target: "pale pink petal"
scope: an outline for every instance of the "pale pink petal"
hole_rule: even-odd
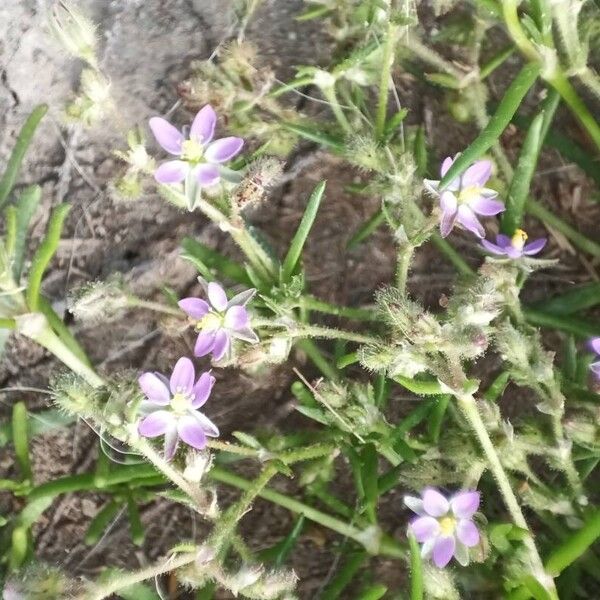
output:
[[[213,137],[217,119],[217,116],[214,110],[210,105],[205,105],[196,115],[190,128],[190,138],[203,145],[207,144],[211,141]]]
[[[195,345],[194,352],[195,357],[201,357],[206,355],[210,353],[214,346],[217,329],[212,331],[204,332],[199,334]]]
[[[455,195],[449,191],[444,191],[440,197],[440,206],[442,210],[442,216],[440,224],[440,230],[442,237],[447,237],[453,228],[457,217],[457,200]]]
[[[149,125],[158,143],[168,152],[175,155],[180,155],[182,151],[182,144],[184,140],[183,134],[166,120],[160,117],[154,117],[149,120]]]
[[[199,378],[193,388],[194,398],[192,405],[195,408],[199,408],[205,404],[211,393],[212,388],[216,380],[214,376],[212,376],[210,372],[204,372]]]
[[[506,255],[506,249],[499,246],[485,239],[480,241],[484,248],[490,252],[497,255]]]
[[[478,544],[480,535],[476,526],[471,520],[465,519],[461,519],[457,525],[456,534],[459,540],[467,547],[472,547]]]
[[[214,282],[210,282],[208,285],[208,297],[212,306],[219,311],[224,311],[227,307],[228,302],[226,294],[222,287],[218,283]]]
[[[426,513],[431,516],[436,517],[442,516],[448,513],[450,506],[448,500],[438,491],[432,488],[424,490],[423,497],[423,506]]]
[[[185,415],[179,419],[177,428],[179,437],[187,444],[199,450],[203,449],[206,445],[206,435],[199,421],[193,417]]]
[[[464,227],[482,239],[485,234],[485,230],[473,212],[468,206],[463,204],[458,207],[457,220]]]
[[[600,337],[595,337],[591,339],[590,338],[589,344],[591,348],[595,353],[600,354]]]
[[[428,516],[424,516],[416,519],[410,523],[409,527],[415,538],[419,543],[423,543],[429,539],[437,536],[440,531],[440,526],[438,521],[434,517]]]
[[[499,247],[504,248],[511,246],[512,244],[511,238],[506,235],[502,234],[498,234],[496,237],[496,243]]]
[[[475,213],[486,216],[490,216],[498,214],[505,210],[505,206],[503,202],[489,198],[480,196],[469,201],[468,205]]]
[[[228,308],[224,318],[224,326],[229,329],[240,330],[246,328],[249,324],[249,317],[248,312],[244,306],[233,306]]]
[[[600,376],[600,361],[599,361],[592,363],[590,366],[590,370],[596,375]]]
[[[256,333],[249,327],[245,327],[240,329],[230,330],[231,337],[253,344],[258,343],[259,339]]]
[[[210,437],[218,437],[220,433],[216,425],[207,417],[202,413],[198,411],[194,411],[189,414],[198,421],[202,427],[206,435]]]
[[[153,438],[164,434],[175,421],[173,414],[171,412],[164,410],[160,410],[153,412],[138,423],[138,431],[141,436]]]
[[[216,332],[214,345],[212,351],[213,358],[218,361],[229,352],[231,342],[229,333],[225,329],[221,329]]]
[[[443,178],[453,163],[454,159],[450,157],[446,157],[442,163],[440,172],[441,174],[442,179]]]
[[[451,498],[450,503],[451,508],[455,516],[459,518],[464,519],[471,517],[478,509],[480,501],[480,493],[476,491],[464,491],[458,493]]]
[[[462,176],[461,182],[462,188],[471,187],[483,187],[491,175],[492,169],[492,163],[487,160],[482,160],[476,162],[466,170]]]
[[[439,568],[445,567],[451,560],[454,554],[456,543],[454,536],[441,536],[435,542],[432,555],[434,564]]]
[[[540,252],[545,246],[547,242],[547,238],[541,238],[530,243],[525,245],[523,249],[523,254],[528,255],[534,255]]]
[[[204,300],[192,297],[189,297],[179,300],[178,305],[186,314],[194,319],[202,319],[210,310],[209,304]]]
[[[177,449],[179,438],[178,433],[177,422],[174,420],[172,424],[169,428],[165,433],[164,442],[164,455],[166,460],[170,461],[174,456]]]
[[[244,143],[243,139],[234,136],[230,137],[222,138],[211,143],[206,149],[204,155],[207,161],[211,163],[222,163],[228,161],[240,152]]]
[[[169,161],[162,164],[156,169],[154,176],[157,182],[164,184],[172,184],[181,182],[186,178],[189,168],[188,163],[178,160],[172,160],[174,161]]]
[[[146,372],[139,377],[138,382],[142,391],[148,399],[157,404],[164,405],[169,404],[170,399],[170,395],[168,387],[166,387],[163,381],[154,373]]]
[[[426,514],[424,510],[423,503],[422,499],[418,497],[412,496],[405,496],[403,499],[405,505],[411,510],[421,516]]]
[[[192,361],[186,357],[182,357],[177,362],[173,370],[170,380],[170,389],[173,394],[178,393],[190,394],[192,392],[195,380],[195,370]]]
[[[205,163],[197,166],[195,172],[196,179],[198,183],[201,187],[209,187],[215,185],[219,182],[220,178],[220,173],[219,169],[217,165]]]
[[[246,304],[253,298],[256,293],[256,289],[251,288],[251,289],[246,290],[237,294],[232,298],[228,301],[228,308],[235,306],[242,306]]]

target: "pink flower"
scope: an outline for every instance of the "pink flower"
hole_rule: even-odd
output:
[[[152,117],[149,122],[150,127],[158,143],[168,152],[179,158],[162,163],[155,172],[155,178],[159,183],[166,184],[183,182],[190,173],[201,187],[207,187],[217,184],[221,177],[222,168],[221,164],[230,160],[240,152],[244,143],[243,139],[236,137],[225,137],[212,142],[217,118],[216,113],[210,105],[206,105],[197,114],[192,123],[187,140],[183,133],[164,119],[160,117]]]
[[[522,229],[517,229],[511,238],[502,234],[496,235],[496,244],[484,239],[480,242],[484,248],[490,252],[497,255],[503,255],[513,259],[517,259],[527,255],[529,256],[537,254],[543,249],[547,242],[547,238],[540,238],[528,244],[524,244],[528,237],[526,233]]]
[[[600,355],[600,337],[596,337],[589,340],[590,349],[598,355]],[[600,359],[590,365],[590,369],[596,377],[596,378],[600,379]]]
[[[199,410],[209,398],[215,379],[209,372],[202,373],[196,382],[195,377],[195,369],[190,359],[183,357],[178,360],[169,379],[158,373],[147,372],[141,375],[138,382],[147,399],[140,404],[140,410],[144,416],[138,424],[138,430],[141,436],[152,438],[164,435],[164,453],[167,460],[173,459],[180,439],[185,443],[197,449],[204,449],[208,437],[219,437],[219,431],[216,425]]]
[[[496,199],[497,192],[484,186],[491,174],[492,163],[484,159],[473,164],[458,178],[450,182],[442,191],[439,187],[440,180],[423,180],[426,188],[439,197],[442,214],[440,225],[440,230],[442,237],[447,237],[457,223],[481,238],[485,236],[485,230],[476,215],[489,216],[495,215],[505,210],[504,204]],[[447,157],[441,165],[441,177],[443,178],[455,159]]]
[[[423,544],[421,551],[423,558],[431,558],[437,567],[442,568],[446,566],[454,556],[461,565],[466,566],[469,561],[468,548],[478,544],[480,537],[479,532],[472,519],[479,506],[480,500],[480,494],[476,491],[463,491],[456,494],[448,500],[438,490],[430,488],[423,491],[422,498],[410,496],[404,497],[404,503],[419,516],[410,523],[409,529],[419,543]]]
[[[195,321],[195,327],[199,332],[194,351],[195,356],[200,357],[212,353],[213,358],[217,361],[231,353],[232,339],[238,339],[251,343],[256,343],[260,340],[250,326],[250,317],[245,306],[256,293],[256,289],[250,289],[240,293],[228,300],[225,292],[221,285],[215,282],[208,283],[200,277],[198,279],[203,287],[209,302],[199,298],[185,298],[178,302],[181,309]]]

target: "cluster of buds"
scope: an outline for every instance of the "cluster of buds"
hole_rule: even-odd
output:
[[[128,132],[127,141],[129,149],[125,152],[117,151],[114,154],[128,165],[127,170],[115,182],[113,186],[117,196],[126,200],[137,199],[141,194],[143,190],[143,176],[153,174],[156,167],[155,160],[148,153],[145,146],[146,141],[144,133],[141,129],[137,128]]]

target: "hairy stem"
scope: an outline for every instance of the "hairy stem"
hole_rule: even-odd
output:
[[[384,135],[386,122],[389,93],[391,73],[393,67],[396,43],[397,39],[397,26],[389,19],[383,50],[383,54],[379,84],[378,101],[375,125],[375,135],[377,140],[381,141]]]

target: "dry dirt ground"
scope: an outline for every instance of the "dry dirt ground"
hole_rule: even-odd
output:
[[[82,4],[98,24],[103,69],[109,74],[122,121],[88,129],[63,125],[59,114],[76,87],[82,65],[63,54],[43,30],[43,0],[25,0],[0,3],[0,165],[9,153],[17,131],[32,107],[42,101],[50,103],[50,113],[40,128],[22,174],[22,182],[43,184],[43,207],[34,226],[34,239],[41,237],[51,207],[64,200],[74,205],[58,255],[43,284],[59,313],[64,314],[68,292],[82,283],[118,272],[139,296],[156,299],[165,284],[182,294],[194,290],[195,269],[179,258],[178,243],[184,235],[192,235],[232,256],[236,252],[223,234],[200,217],[191,218],[152,195],[134,203],[115,202],[107,187],[121,165],[110,153],[123,145],[122,130],[167,110],[177,102],[176,86],[188,74],[190,60],[204,58],[230,33],[231,17],[229,1],[217,0],[85,0]],[[282,248],[300,219],[308,192],[322,177],[329,180],[327,196],[308,246],[306,261],[312,290],[324,299],[352,305],[370,302],[373,290],[392,279],[394,264],[393,240],[385,231],[378,232],[361,248],[348,253],[344,246],[351,232],[377,208],[377,199],[348,194],[345,189],[358,175],[332,159],[318,158],[292,181],[277,189],[253,219],[264,228],[277,248]],[[203,534],[189,513],[155,501],[144,507],[143,520],[147,528],[146,542],[140,549],[131,545],[124,518],[117,522],[98,546],[89,549],[81,541],[88,523],[106,500],[98,494],[67,495],[54,503],[34,529],[37,556],[78,575],[93,576],[102,565],[137,567],[157,557],[177,538]],[[152,314],[131,311],[123,319],[95,327],[72,324],[95,364],[105,371],[158,369],[166,371],[187,346],[163,336]],[[294,377],[289,364],[258,381],[231,370],[219,375],[219,397],[212,414],[226,436],[235,429],[290,427],[297,422],[289,386]],[[303,5],[300,0],[266,1],[248,30],[248,36],[284,79],[296,64],[329,63],[326,36],[312,25],[300,25],[291,19]],[[592,187],[579,171],[564,164],[555,152],[545,153],[541,167],[545,175],[536,179],[536,194],[592,238],[595,234],[598,211],[590,200]],[[445,113],[440,92],[400,72],[396,80],[401,101],[411,107],[410,122],[428,124],[428,143],[439,159],[460,150],[474,134],[471,126],[455,124]],[[82,422],[66,430],[33,440],[34,469],[37,482],[90,469],[97,454],[97,437]],[[314,526],[308,529],[291,560],[301,580],[300,598],[314,598],[329,575],[340,540]],[[0,387],[44,388],[57,365],[46,353],[21,339],[13,339],[0,368]],[[532,301],[590,278],[591,266],[576,256],[561,237],[553,237],[549,255],[562,259],[558,269],[538,276],[527,292]],[[412,293],[433,305],[451,287],[454,271],[429,248],[418,255],[410,280]],[[288,532],[293,518],[285,511],[259,500],[243,526],[253,548],[266,547]],[[2,392],[0,411],[5,418],[15,400],[24,399],[32,411],[48,406],[48,397],[41,392]],[[391,492],[385,499],[388,531],[401,531],[400,492]],[[398,567],[381,560],[372,565],[392,588],[402,582]],[[511,156],[518,152],[522,135],[510,128],[503,140]],[[466,237],[457,236],[458,248],[474,262],[480,259],[473,243]],[[7,454],[0,459],[0,477],[10,476],[13,458]],[[569,117],[561,115],[564,131],[576,131]],[[3,510],[18,509],[5,499],[0,505]],[[189,117],[179,108],[175,116],[183,122]],[[496,79],[501,90],[505,81],[501,72]],[[541,225],[531,223],[535,232],[544,233]],[[224,502],[234,493],[223,489]],[[293,97],[290,102],[306,103],[305,99]]]

